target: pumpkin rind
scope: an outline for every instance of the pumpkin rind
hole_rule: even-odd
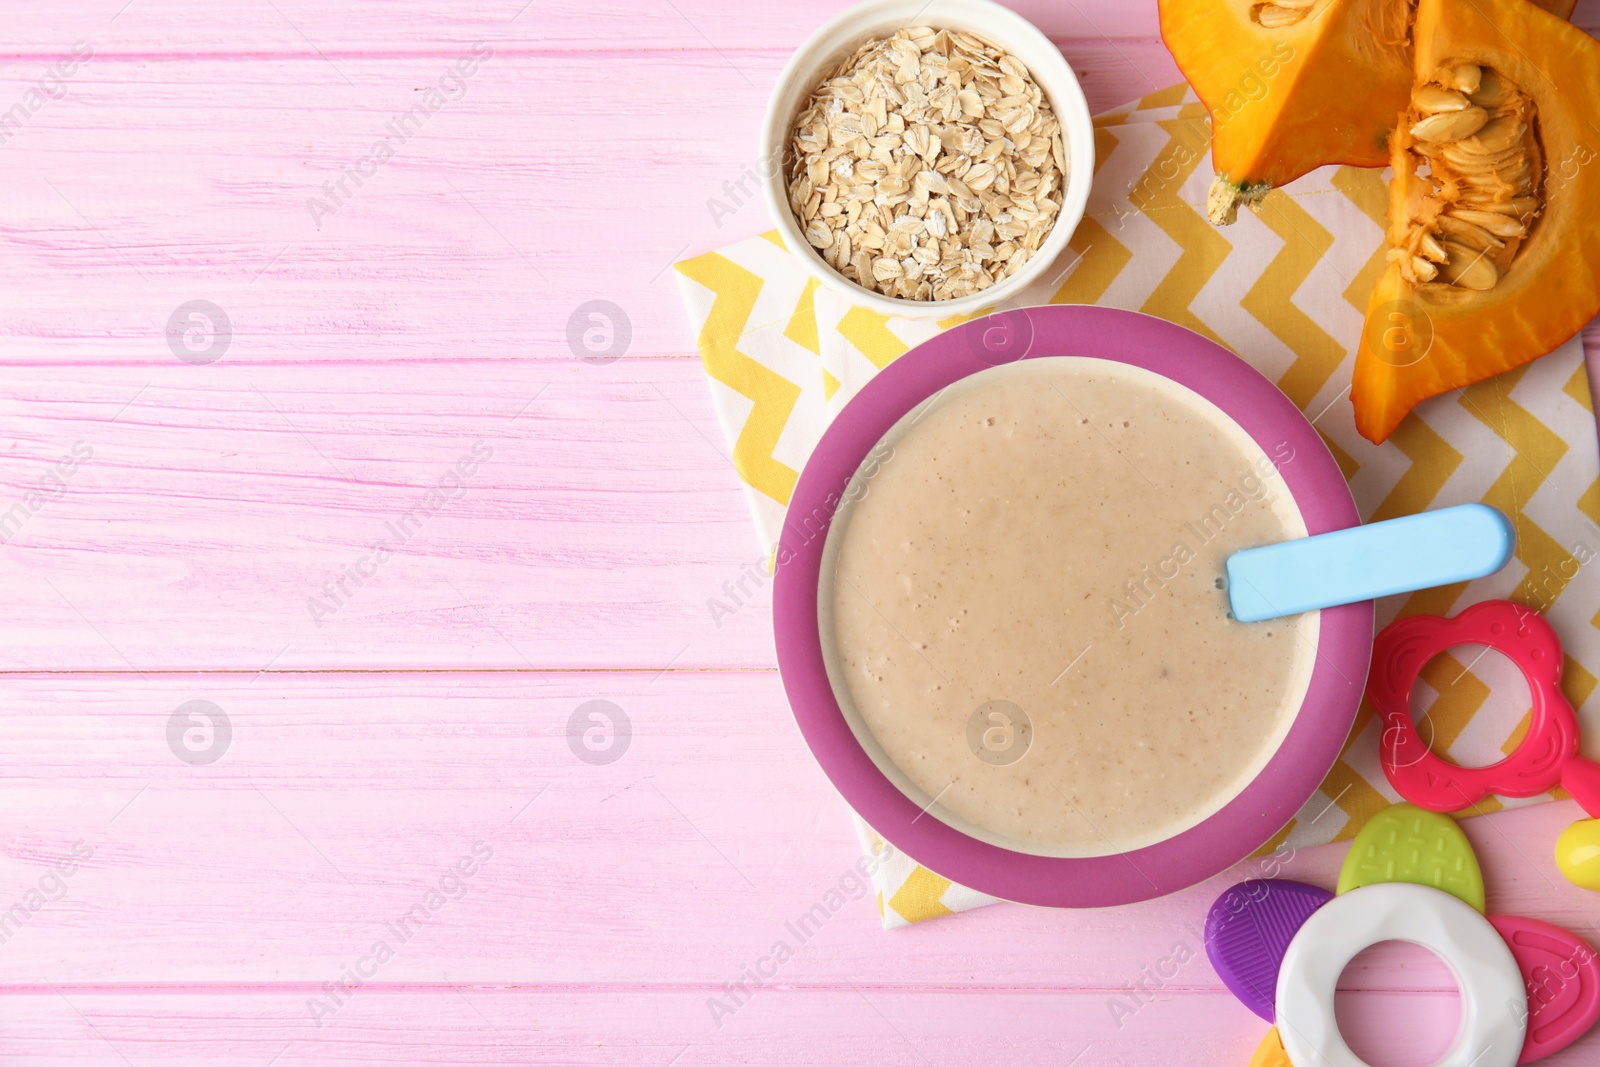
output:
[[[1600,168],[1586,165],[1600,155],[1600,130],[1587,117],[1600,98],[1600,41],[1524,0],[1420,0],[1415,27],[1415,77],[1420,85],[1443,63],[1464,61],[1500,72],[1534,99],[1535,125],[1543,159],[1542,212],[1533,222],[1510,266],[1491,289],[1479,292],[1437,283],[1408,284],[1392,261],[1371,296],[1356,361],[1351,397],[1358,431],[1372,442],[1382,442],[1419,402],[1518,367],[1561,346],[1600,311]],[[1391,245],[1408,199],[1420,187],[1406,137],[1395,138],[1395,175],[1391,187]]]

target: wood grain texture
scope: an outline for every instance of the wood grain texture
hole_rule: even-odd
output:
[[[0,19],[9,55],[59,55],[76,39],[94,40],[98,50],[184,58],[232,58],[240,55],[309,56],[330,64],[330,75],[338,80],[337,60],[362,60],[373,54],[416,54],[484,40],[539,52],[792,50],[826,20],[849,6],[848,0],[769,5],[718,0],[643,6],[623,0],[503,0],[462,6],[441,5],[424,0],[361,0],[332,7],[313,0],[274,0],[273,4],[217,6],[204,0],[93,0],[41,19],[18,7]],[[1154,3],[1109,3],[1104,0],[1014,0],[1010,5],[1062,44],[1160,36]],[[1579,0],[1572,21],[1590,31],[1600,25],[1600,3]],[[345,72],[356,81],[359,70]]]
[[[566,362],[440,360],[407,364],[403,373],[369,361],[336,367],[222,362],[198,368],[171,359],[151,367],[11,368],[0,414],[13,437],[0,462],[0,565],[18,624],[0,645],[0,669],[176,670],[292,668],[766,667],[772,663],[768,587],[758,545],[695,361],[631,358],[602,368]],[[75,445],[92,454],[64,478],[51,473]],[[30,514],[28,493],[43,494]]]
[[[1249,863],[1188,892],[1134,907],[1072,914],[1005,905],[884,935],[869,899],[850,899],[802,941],[789,927],[847,881],[856,854],[847,811],[804,750],[777,680],[756,543],[688,334],[670,262],[768,226],[760,203],[744,202],[719,226],[706,204],[753,163],[756,119],[788,51],[843,4],[509,0],[480,4],[98,0],[0,11],[0,113],[82,40],[95,51],[54,98],[0,137],[9,180],[0,261],[0,572],[9,601],[0,648],[0,920],[0,961],[0,1059],[41,1064],[335,1063],[1244,1064],[1264,1028],[1225,993],[1199,949],[1197,925],[1217,891],[1260,868]],[[1063,48],[1097,111],[1178,81],[1150,4],[1017,2]],[[1592,898],[1557,877],[1549,847],[1576,809],[1559,803],[1468,822],[1496,910],[1564,922],[1594,939]],[[1378,951],[1347,973],[1349,1027],[1407,1062],[1425,1062],[1455,1010],[1443,967]],[[341,201],[325,190],[480,41],[490,50],[458,93]],[[566,341],[573,309],[600,298],[624,308],[633,340],[614,364],[581,363]],[[205,366],[179,360],[167,332],[176,308],[213,300],[232,321],[224,358]],[[615,763],[586,763],[568,742],[569,719],[593,699],[623,709],[630,741]],[[170,746],[174,712],[198,699],[223,709],[233,736],[215,763],[185,762]],[[730,1015],[712,1005],[785,939],[794,956]],[[1331,886],[1344,845],[1297,854],[1284,873]],[[1145,999],[1127,988],[1181,944],[1195,957]],[[394,954],[351,996],[329,991],[388,938]],[[1593,1036],[1549,1063],[1586,1063],[1599,1046]]]
[[[0,913],[82,842],[94,853],[66,880],[67,891],[1,942],[11,983],[315,983],[338,977],[482,840],[494,854],[382,970],[383,982],[633,986],[680,982],[720,988],[786,941],[795,955],[781,968],[781,985],[833,987],[846,980],[897,988],[1117,989],[1183,944],[1192,956],[1165,990],[1217,990],[1198,931],[1208,905],[1229,884],[1267,870],[1256,860],[1180,894],[1136,906],[1071,913],[1004,905],[886,935],[849,871],[856,858],[846,810],[805,751],[772,671],[562,672],[0,675],[8,736],[0,760]],[[1496,913],[1537,915],[1597,937],[1591,895],[1563,881],[1553,865],[1554,837],[1578,812],[1565,801],[1467,822]],[[213,701],[230,719],[233,739],[216,762],[196,766],[176,758],[167,738],[171,715],[189,700]],[[594,765],[576,757],[566,734],[572,713],[592,699],[612,702],[629,723],[629,740],[614,763]],[[1284,862],[1281,874],[1332,887],[1347,845],[1305,850]],[[832,889],[853,898],[813,929],[797,925]],[[1429,988],[1449,988],[1442,968],[1422,968]],[[160,952],[126,952],[129,937]]]
[[[847,0],[781,5],[758,5],[719,0],[653,5],[616,0],[589,3],[566,0],[503,0],[464,6],[435,4],[424,0],[365,0],[332,8],[312,0],[274,0],[274,4],[219,7],[196,0],[138,0],[119,13],[126,0],[95,0],[43,20],[16,9],[0,21],[11,55],[54,55],[78,39],[93,40],[98,51],[139,53],[165,57],[232,58],[242,53],[361,60],[375,54],[413,54],[484,40],[545,52],[792,50],[823,22],[849,6]],[[1052,3],[1047,0],[1022,0],[1011,5],[1052,37],[1063,41],[1156,37],[1159,32],[1154,4]]]
[[[399,995],[370,988],[358,991],[319,1029],[308,1019],[308,990],[202,995],[155,993],[135,997],[71,990],[0,998],[0,1019],[11,1053],[25,1063],[122,1063],[256,1067],[265,1064],[593,1065],[826,1064],[890,1067],[1001,1062],[1026,1067],[1140,1067],[1178,1062],[1244,1064],[1266,1027],[1225,994],[1192,994],[1157,1000],[1117,1029],[1106,1014],[1104,993],[1066,990],[1007,993],[964,989],[911,993],[858,984],[832,990],[764,990],[719,1028],[709,1019],[704,989],[576,990],[547,993],[459,986]],[[1349,997],[1368,1043],[1383,1046],[1392,1065],[1424,1064],[1425,1053],[1442,1051],[1429,1029],[1451,1024],[1453,995],[1366,993]],[[1576,1045],[1542,1062],[1556,1067],[1588,1063]],[[609,1020],[603,1040],[592,1026],[598,1014]]]
[[[9,201],[7,228],[12,254],[0,261],[0,362],[174,362],[165,327],[176,307],[198,297],[220,304],[233,323],[228,362],[509,359],[573,362],[566,326],[578,305],[599,298],[620,305],[633,327],[629,357],[693,354],[671,262],[770,226],[751,180],[729,192],[755,164],[757,124],[786,52],[771,50],[726,57],[714,51],[535,55],[507,52],[484,58],[461,92],[401,143],[388,126],[470,49],[440,55],[363,58],[357,83],[348,86],[317,60],[246,58],[158,61],[97,53],[68,83],[68,96],[48,103],[1,146],[21,178]],[[1180,80],[1159,41],[1068,47],[1096,109]],[[339,205],[325,189],[387,137],[394,154]],[[0,108],[38,76],[38,62],[13,58],[0,64]],[[736,209],[724,218],[707,205],[713,198]],[[338,210],[313,214],[313,198]]]

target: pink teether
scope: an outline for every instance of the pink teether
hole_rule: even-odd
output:
[[[1427,615],[1405,616],[1385,628],[1376,639],[1367,695],[1385,725],[1380,746],[1383,769],[1394,788],[1409,802],[1436,812],[1449,812],[1471,807],[1492,793],[1512,797],[1528,797],[1561,785],[1593,816],[1600,815],[1600,766],[1578,756],[1578,725],[1575,712],[1560,689],[1564,655],[1555,632],[1539,613],[1512,601],[1498,600],[1480,603],[1452,618]],[[1526,679],[1532,700],[1531,722],[1523,742],[1502,761],[1481,768],[1457,767],[1430,751],[1411,720],[1410,695],[1419,672],[1434,655],[1460,644],[1480,644],[1499,650],[1517,665]]]
[[[1518,1064],[1528,1064],[1557,1052],[1583,1035],[1600,1016],[1600,962],[1590,944],[1563,928],[1542,921],[1519,917],[1490,917],[1491,922],[1512,950],[1527,988],[1527,1019],[1526,1036]]]

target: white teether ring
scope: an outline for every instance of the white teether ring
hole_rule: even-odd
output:
[[[1524,1042],[1527,1011],[1525,986],[1518,965],[1505,941],[1483,915],[1457,897],[1434,888],[1410,883],[1377,883],[1342,893],[1313,913],[1292,939],[1283,959],[1276,992],[1275,1019],[1285,1050],[1293,1063],[1323,1067],[1368,1067],[1342,1039],[1334,1014],[1335,985],[1348,962],[1363,949],[1388,939],[1416,943],[1436,953],[1449,966],[1460,991],[1460,1023],[1453,1043],[1434,1067],[1515,1067]]]

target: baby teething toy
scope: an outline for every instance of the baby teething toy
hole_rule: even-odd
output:
[[[1365,1067],[1341,1037],[1334,1015],[1334,988],[1347,963],[1363,949],[1386,940],[1406,940],[1432,950],[1447,964],[1460,990],[1461,1021],[1454,1041],[1439,1062],[1440,1067],[1513,1067],[1518,1061],[1525,1035],[1526,991],[1514,956],[1493,925],[1476,910],[1453,895],[1427,886],[1404,882],[1373,883],[1339,895],[1307,920],[1292,940],[1282,962],[1276,1000],[1278,1029],[1291,1062],[1308,1065],[1326,1063],[1334,1067]]]
[[[1485,909],[1485,890],[1477,859],[1465,835],[1452,819],[1440,820],[1431,813],[1409,805],[1394,805],[1373,816],[1355,839],[1340,872],[1337,889],[1340,894],[1365,885],[1390,882],[1406,882],[1427,885],[1452,894],[1482,913]]]
[[[1385,628],[1376,639],[1367,695],[1384,723],[1380,752],[1384,772],[1395,789],[1409,802],[1435,812],[1463,811],[1491,795],[1530,797],[1560,785],[1572,795],[1591,817],[1600,815],[1600,765],[1578,755],[1579,731],[1576,713],[1560,688],[1564,654],[1553,628],[1539,613],[1510,600],[1481,602],[1452,618],[1424,615],[1405,616]],[[1514,752],[1501,761],[1485,767],[1458,767],[1429,750],[1411,720],[1410,695],[1419,673],[1430,659],[1453,645],[1478,644],[1496,649],[1517,665],[1526,679],[1532,702],[1531,720],[1526,736]],[[1562,834],[1557,849],[1558,866],[1573,883],[1600,891],[1600,824],[1592,818],[1575,823]]]
[[[1528,1021],[1522,1064],[1548,1056],[1584,1034],[1600,1014],[1600,971],[1594,950],[1583,940],[1563,928],[1540,920],[1518,917],[1491,917],[1490,921],[1512,949],[1526,986]]]
[[[1594,891],[1600,891],[1600,819],[1591,818],[1577,821],[1567,827],[1557,839],[1556,856],[1558,867],[1564,876],[1575,884]]]
[[[1334,897],[1332,893],[1318,887],[1285,879],[1246,881],[1225,891],[1211,907],[1205,926],[1205,943],[1218,975],[1240,1001],[1268,1022],[1273,1021],[1279,964],[1291,938],[1310,915]]]
[[[1386,940],[1402,940],[1428,947],[1448,965],[1461,994],[1461,1023],[1438,1067],[1510,1067],[1544,1058],[1579,1038],[1600,1016],[1600,962],[1587,942],[1565,930],[1533,919],[1483,916],[1483,882],[1472,847],[1450,817],[1400,803],[1372,818],[1355,839],[1340,874],[1336,896],[1306,884],[1282,879],[1246,881],[1225,891],[1211,909],[1206,926],[1206,950],[1223,981],[1252,1010],[1275,1023],[1253,1055],[1250,1067],[1367,1067],[1341,1037],[1334,1014],[1334,987],[1347,964],[1363,949]],[[1260,996],[1270,981],[1271,1002]]]

